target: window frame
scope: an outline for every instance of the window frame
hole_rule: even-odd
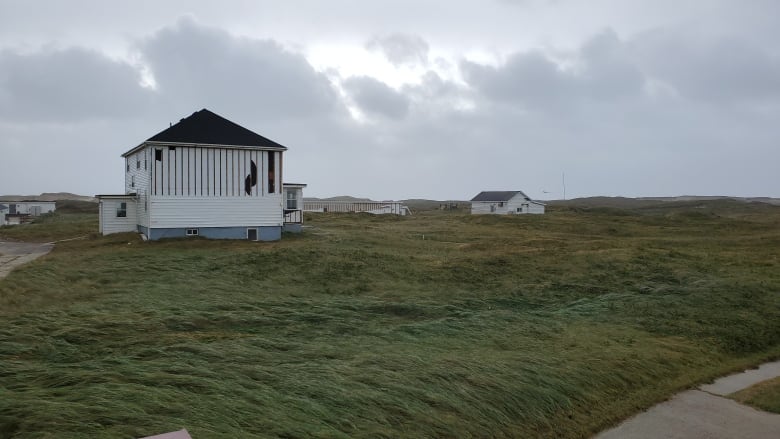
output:
[[[289,191],[287,191],[287,195],[285,199],[285,206],[286,210],[299,210],[298,207],[298,196],[297,191],[293,190]],[[291,200],[294,204],[294,207],[290,207],[290,204]]]
[[[125,202],[120,202],[118,207],[116,211],[116,217],[119,218],[126,218],[127,216],[127,203]]]
[[[185,235],[188,237],[192,237],[199,236],[199,228],[186,228],[185,231]]]

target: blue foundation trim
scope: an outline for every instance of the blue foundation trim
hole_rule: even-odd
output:
[[[278,226],[271,227],[266,226],[262,227],[258,227],[259,233],[259,241],[276,241],[281,239],[282,227]]]
[[[239,239],[244,240],[248,239],[247,229],[257,229],[258,233],[258,240],[263,241],[273,241],[281,239],[282,226],[247,226],[245,227],[202,227],[198,228],[198,236],[210,239]],[[138,226],[140,232],[145,233],[150,240],[156,240],[168,238],[182,238],[187,237],[186,232],[187,228],[155,228],[147,229],[141,226]]]
[[[292,223],[288,224],[284,224],[283,229],[284,232],[297,233],[301,233],[302,231],[302,224]]]

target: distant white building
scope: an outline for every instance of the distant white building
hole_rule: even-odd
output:
[[[0,202],[0,225],[19,224],[28,221],[35,217],[56,211],[56,202],[52,201],[37,201],[20,200],[16,201],[6,201]]]
[[[541,202],[533,200],[521,191],[482,191],[471,200],[472,207],[471,214],[544,214],[546,205]]]
[[[303,207],[304,211],[313,212],[349,212],[356,213],[361,212],[375,214],[392,214],[405,216],[412,214],[408,207],[397,201],[348,201],[326,200],[305,200]]]
[[[124,153],[125,193],[117,195],[98,195],[101,234],[138,231],[152,241],[163,238],[199,236],[216,239],[237,239],[269,241],[280,239],[283,231],[288,222],[302,223],[301,206],[303,184],[289,185],[289,191],[284,192],[282,181],[284,146],[236,124],[204,108],[164,130]]]

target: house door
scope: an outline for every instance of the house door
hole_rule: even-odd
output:
[[[255,228],[250,228],[248,229],[247,230],[247,239],[251,241],[257,241],[257,229]]]

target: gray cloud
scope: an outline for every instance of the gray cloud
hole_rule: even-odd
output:
[[[734,37],[715,37],[703,38],[697,35],[691,35],[679,29],[659,29],[641,34],[631,44],[645,72],[670,85],[681,95],[689,99],[739,102],[740,101],[760,101],[780,98],[780,54],[770,52],[747,40]]]
[[[205,107],[247,114],[269,120],[320,116],[343,110],[335,90],[326,76],[315,71],[302,55],[288,51],[273,40],[259,40],[235,37],[225,31],[200,25],[190,18],[182,18],[175,25],[160,30],[140,44],[141,57],[149,66],[156,82],[158,95],[165,105],[182,113]]]
[[[410,104],[408,98],[377,79],[365,76],[353,77],[343,80],[343,86],[349,94],[351,98],[359,107],[364,112],[374,116],[379,115],[392,119],[401,119],[407,114]]]
[[[635,96],[642,93],[645,76],[635,65],[623,43],[612,30],[607,30],[591,38],[567,60],[569,65],[564,67],[541,51],[518,52],[509,56],[503,65],[496,67],[463,61],[460,67],[468,83],[491,100],[522,103],[528,108],[548,108],[574,104],[583,99],[606,100]]]
[[[365,44],[367,49],[381,51],[388,60],[393,64],[397,66],[408,64],[427,64],[428,60],[429,45],[424,39],[417,35],[394,33],[389,35],[375,37]]]
[[[489,98],[498,101],[519,101],[534,106],[544,106],[564,99],[572,93],[572,84],[570,78],[552,61],[539,51],[534,51],[523,53],[517,53],[510,56],[504,65],[496,67],[465,61],[461,63],[460,67],[468,83]]]
[[[150,101],[152,93],[140,86],[140,74],[135,67],[125,62],[113,60],[98,52],[81,48],[46,49],[28,53],[21,53],[8,49],[0,51],[0,116],[9,120],[45,122],[70,122],[90,118],[135,117]]]

